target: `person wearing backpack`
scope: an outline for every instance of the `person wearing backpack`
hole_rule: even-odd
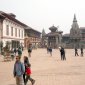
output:
[[[23,77],[24,71],[25,73],[25,68],[24,64],[20,61],[20,57],[18,56],[16,56],[16,60],[14,66],[13,74],[16,79],[16,85],[24,85]]]

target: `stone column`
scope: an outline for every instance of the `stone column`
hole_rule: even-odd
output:
[[[56,35],[56,45],[58,48],[58,37]]]

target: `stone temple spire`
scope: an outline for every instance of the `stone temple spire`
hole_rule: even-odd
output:
[[[79,26],[77,22],[76,15],[74,13],[74,17],[72,26],[70,30],[70,37],[74,39],[75,37],[75,39],[79,39],[80,37],[80,31]]]
[[[77,22],[76,15],[74,13],[74,17],[73,22]]]
[[[74,14],[73,24],[72,25],[72,29],[79,29],[79,26],[77,22],[76,15]]]
[[[45,36],[46,34],[44,28],[43,28],[42,32],[42,36]]]

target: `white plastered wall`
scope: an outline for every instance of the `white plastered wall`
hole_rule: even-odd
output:
[[[19,42],[23,44],[24,47],[24,27],[23,27],[20,25],[10,20],[7,19],[3,21],[3,36],[2,40],[3,42],[3,46],[5,46],[7,41],[11,42],[13,40],[18,40]],[[9,35],[6,35],[6,30],[7,32],[6,28],[6,25],[9,25]],[[11,27],[13,27],[13,36],[11,36]],[[17,38],[15,35],[15,30],[17,27]],[[19,35],[19,29],[20,31],[20,38]],[[22,30],[23,32],[23,37],[22,34]]]

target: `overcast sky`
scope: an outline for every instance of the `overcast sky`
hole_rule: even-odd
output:
[[[61,30],[65,33],[63,34],[68,33],[69,33],[73,20],[74,14],[75,12],[79,26],[80,27],[85,27],[85,0],[0,0],[0,10],[8,13],[13,13],[17,16],[16,18],[21,21],[28,25],[29,26],[41,32],[44,27],[45,30],[47,34],[49,31],[49,29],[48,28],[52,26],[54,24],[56,27],[59,26],[58,30]]]

